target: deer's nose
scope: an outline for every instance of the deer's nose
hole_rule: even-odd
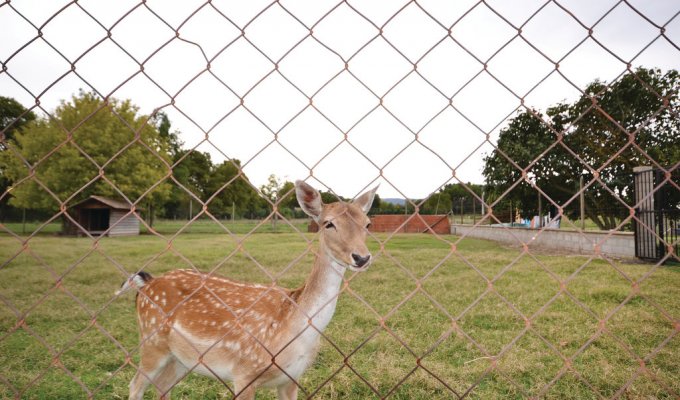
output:
[[[360,268],[367,264],[371,257],[371,255],[369,254],[363,257],[355,253],[352,253],[351,255],[356,267]]]

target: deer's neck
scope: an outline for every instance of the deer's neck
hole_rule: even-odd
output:
[[[334,261],[321,249],[315,263],[311,273],[307,280],[298,300],[300,314],[304,320],[298,325],[301,329],[308,325],[308,318],[311,318],[315,328],[321,331],[325,329],[334,314],[340,289],[346,269]],[[314,328],[306,330],[316,332]]]

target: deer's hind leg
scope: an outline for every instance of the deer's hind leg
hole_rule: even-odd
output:
[[[129,399],[134,400],[142,399],[145,391],[152,382],[157,389],[158,387],[157,378],[164,373],[169,362],[174,361],[173,358],[169,352],[149,345],[143,345],[141,349],[141,359],[137,371],[130,384]]]
[[[175,358],[171,356],[171,359],[167,362],[165,366],[154,380],[154,383],[161,399],[165,400],[170,399],[170,393],[173,388],[187,373],[188,369]]]

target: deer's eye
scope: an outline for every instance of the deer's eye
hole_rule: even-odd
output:
[[[334,224],[333,223],[329,221],[324,224],[324,227],[327,229],[336,228]]]

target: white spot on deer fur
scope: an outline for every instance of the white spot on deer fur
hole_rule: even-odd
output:
[[[154,296],[154,301],[157,302],[158,302],[159,298],[159,296],[157,295]]]
[[[154,317],[153,316],[150,320],[150,324],[153,325],[157,324],[156,323],[156,318]]]
[[[222,342],[223,347],[228,349],[234,352],[236,352],[240,350],[240,343],[238,342],[226,341],[226,340]]]

